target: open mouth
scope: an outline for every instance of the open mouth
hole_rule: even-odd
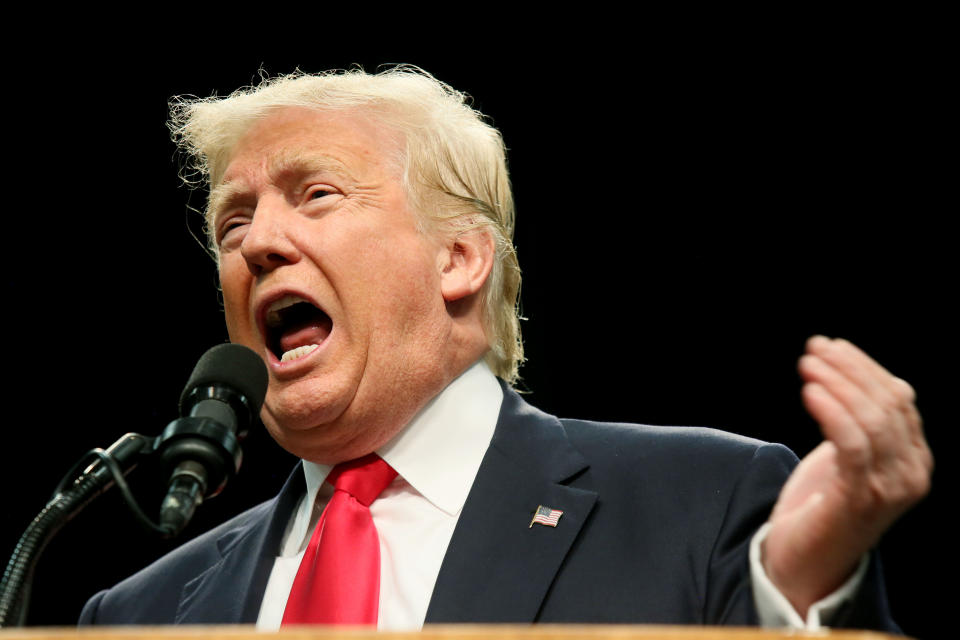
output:
[[[280,362],[288,362],[305,356],[318,347],[330,335],[332,328],[332,320],[323,310],[299,296],[287,295],[271,303],[266,310],[264,323],[266,344],[268,348]]]

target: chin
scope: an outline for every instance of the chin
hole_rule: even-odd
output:
[[[271,378],[262,413],[265,422],[269,420],[278,425],[283,425],[283,430],[292,431],[310,430],[318,425],[336,422],[354,402],[356,394],[356,384],[345,376],[335,377],[327,375],[307,377],[291,381],[279,381]]]
[[[348,384],[339,392],[331,390],[330,379],[321,385],[318,381],[303,380],[293,384],[283,384],[270,388],[261,415],[265,427],[278,444],[293,455],[315,462],[331,464],[364,455],[377,447],[377,428],[371,429],[371,422],[356,414],[353,406],[355,394]]]
[[[389,434],[385,435],[380,430],[371,430],[365,425],[341,419],[330,423],[321,423],[309,428],[294,430],[283,428],[271,420],[264,420],[267,430],[280,446],[290,453],[300,458],[322,464],[335,464],[363,456],[375,450],[389,439]]]

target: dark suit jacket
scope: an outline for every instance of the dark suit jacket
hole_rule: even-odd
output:
[[[496,430],[455,530],[441,568],[426,617],[426,622],[555,622],[705,624],[756,624],[749,574],[748,549],[751,536],[765,520],[797,458],[784,447],[708,429],[656,427],[560,420],[532,407],[507,388]],[[93,597],[83,609],[81,624],[254,623],[287,520],[305,488],[298,468],[276,499],[258,506],[191,541],[116,586]],[[856,601],[840,617],[847,626],[896,630],[889,617],[875,561]],[[538,504],[564,511],[557,528],[529,524]]]

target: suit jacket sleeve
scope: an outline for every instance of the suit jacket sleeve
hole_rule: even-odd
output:
[[[765,522],[783,484],[798,460],[787,448],[709,429],[655,427],[562,421],[572,444],[589,460],[589,469],[571,480],[571,486],[597,491],[598,500],[556,579],[540,614],[540,621],[563,621],[724,625],[754,625],[758,623],[751,587],[748,555],[751,536]]]
[[[555,577],[538,615],[539,621],[738,625],[758,625],[749,570],[749,546],[752,536],[767,519],[782,486],[798,461],[788,448],[709,429],[621,425],[563,420],[562,425],[571,443],[588,462],[588,468],[566,481],[569,486],[596,492],[598,499]],[[878,564],[874,557],[863,586],[849,605],[839,612],[832,625],[898,631],[889,615]]]

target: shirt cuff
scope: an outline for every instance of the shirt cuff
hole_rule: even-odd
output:
[[[817,631],[829,625],[833,617],[842,604],[854,598],[861,584],[869,564],[869,554],[864,554],[856,570],[847,581],[831,594],[810,606],[805,622],[788,600],[775,586],[766,574],[762,564],[761,546],[771,527],[769,521],[759,529],[751,541],[749,553],[753,595],[761,626],[766,627],[787,627],[812,631]]]

